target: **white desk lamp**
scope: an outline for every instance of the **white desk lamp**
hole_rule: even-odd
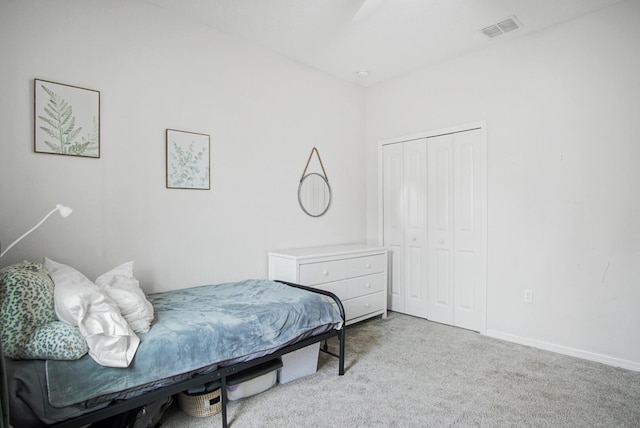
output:
[[[42,220],[12,243],[0,254],[0,258],[6,254],[12,247],[28,235],[41,225],[54,213],[58,211],[63,218],[68,217],[73,211],[73,209],[62,205],[58,203],[55,208],[46,215]]]

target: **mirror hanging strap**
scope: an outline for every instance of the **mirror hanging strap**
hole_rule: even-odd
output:
[[[328,182],[328,178],[318,151],[316,147],[314,145],[311,152],[303,172],[300,181],[301,183],[304,178],[309,164],[314,152],[315,152],[319,162],[322,169],[323,175],[326,181]]]

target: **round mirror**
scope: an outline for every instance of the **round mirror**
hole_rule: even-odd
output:
[[[315,217],[322,216],[329,208],[331,201],[331,189],[326,178],[318,173],[309,173],[303,177],[299,184],[298,193],[298,197],[299,203],[303,211],[310,216]]]

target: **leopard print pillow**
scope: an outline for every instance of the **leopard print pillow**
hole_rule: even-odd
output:
[[[69,331],[66,327],[61,328],[56,325],[48,327],[41,331],[37,330],[51,323],[58,323],[54,308],[54,284],[43,265],[35,262],[26,261],[0,269],[0,320],[2,327],[0,338],[2,342],[3,353],[5,357],[17,359],[33,359],[42,358],[42,355],[53,355],[61,358],[55,359],[76,359],[83,355],[87,352],[85,343],[84,351],[80,354],[83,349],[78,346],[74,333]],[[66,354],[60,351],[66,349]]]
[[[25,353],[29,358],[36,359],[70,360],[79,358],[88,352],[88,345],[78,328],[61,321],[54,321],[43,326],[36,328],[31,339],[25,348]]]

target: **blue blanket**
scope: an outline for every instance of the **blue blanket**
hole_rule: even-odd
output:
[[[331,298],[272,281],[260,280],[248,280],[240,282],[204,286],[149,295],[157,317],[148,333],[139,335],[141,342],[132,364],[127,368],[101,367],[87,355],[76,361],[60,361],[48,360],[46,364],[48,391],[50,404],[55,407],[62,407],[130,389],[230,360],[245,359],[269,353],[307,336],[319,327],[340,328],[340,316]]]

